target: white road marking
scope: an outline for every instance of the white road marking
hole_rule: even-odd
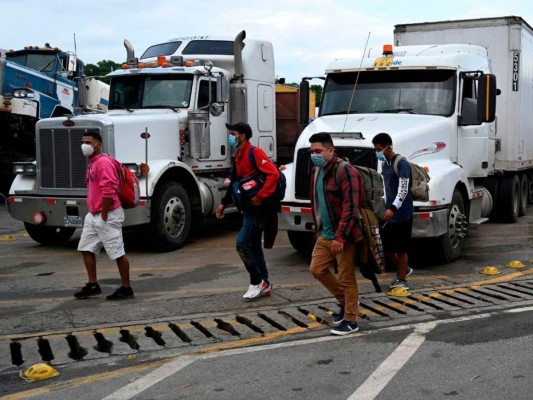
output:
[[[509,313],[517,313],[522,312],[533,311],[533,306],[529,306],[531,307],[526,307],[514,309],[507,310],[504,312]]]
[[[130,399],[133,397],[149,388],[155,384],[172,375],[184,368],[195,361],[196,361],[197,357],[187,356],[183,356],[164,365],[149,373],[144,377],[133,382],[104,398],[103,400],[123,400]]]
[[[438,324],[435,322],[430,322],[418,326],[413,333],[406,337],[402,342],[390,355],[347,400],[374,400],[383,389],[415,353],[425,340],[425,335],[434,328]]]
[[[490,317],[492,313],[485,313],[469,316],[464,316],[446,320],[404,325],[389,327],[367,332],[359,332],[355,334],[346,336],[326,336],[318,338],[307,339],[286,343],[280,343],[244,348],[229,349],[222,352],[189,356],[191,355],[179,356],[174,360],[161,366],[148,374],[116,391],[102,400],[128,400],[138,395],[149,388],[198,360],[236,355],[281,348],[313,344],[335,340],[343,340],[356,338],[362,336],[411,329],[415,330],[413,334],[409,335],[382,365],[375,371],[378,371],[394,354],[399,359],[408,355],[412,356],[418,347],[423,343],[424,335],[439,324],[453,323]],[[352,397],[359,393],[359,388],[349,399],[363,399],[363,397]],[[369,400],[376,397],[364,397]],[[401,346],[403,350],[398,350]],[[398,367],[394,373],[398,372]],[[385,383],[380,390],[387,384]],[[371,377],[376,373],[374,372]]]

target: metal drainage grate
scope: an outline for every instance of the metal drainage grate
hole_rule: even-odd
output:
[[[235,315],[229,315],[213,319],[185,321],[176,321],[146,325],[136,325],[36,336],[16,337],[0,342],[0,368],[7,359],[1,355],[9,351],[12,365],[31,364],[37,362],[49,362],[57,365],[85,360],[186,346],[228,342],[257,337],[273,337],[317,328],[328,323],[338,309],[336,303],[324,303]],[[383,294],[367,298],[361,298],[360,307],[360,317],[369,320],[395,319],[404,317],[488,306],[533,299],[533,280],[521,280],[482,286],[463,287],[414,293],[404,298],[393,298]]]

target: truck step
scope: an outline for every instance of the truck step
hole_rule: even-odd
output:
[[[479,218],[479,219],[472,221],[469,222],[469,226],[471,229],[477,226],[487,222],[489,221],[489,218]]]

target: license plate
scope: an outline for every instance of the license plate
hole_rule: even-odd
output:
[[[65,216],[64,219],[64,225],[65,227],[69,227],[82,228],[83,224],[82,218],[79,216]]]

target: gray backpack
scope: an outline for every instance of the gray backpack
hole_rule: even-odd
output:
[[[381,221],[384,213],[384,185],[382,176],[375,169],[351,164],[348,160],[343,160],[337,169],[337,175],[340,168],[343,168],[345,164],[349,164],[356,168],[363,180],[363,187],[367,204],[364,207],[371,209],[379,221]],[[339,181],[338,176],[335,180]]]
[[[398,174],[398,165],[400,160],[404,159],[408,162],[410,169],[410,176],[411,174],[410,183],[410,189],[413,201],[429,201],[429,188],[428,183],[430,179],[428,172],[423,168],[416,164],[409,162],[404,156],[399,155],[395,158],[393,166],[397,176]]]

